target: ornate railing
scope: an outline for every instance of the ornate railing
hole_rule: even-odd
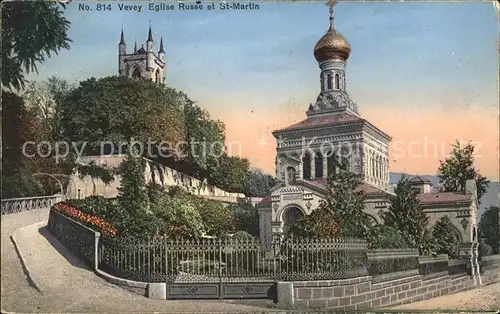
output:
[[[192,241],[188,240],[171,241],[157,236],[148,240],[126,239],[117,239],[101,236],[99,243],[98,258],[99,268],[115,276],[132,280],[152,282],[163,282],[167,281],[176,283],[203,282],[271,281],[280,280],[328,280],[349,278],[367,275],[366,241],[346,239],[337,239],[317,241],[290,240],[273,244],[279,254],[274,258],[267,258],[259,240],[235,240],[205,239]]]
[[[53,205],[63,200],[63,197],[59,194],[54,195],[34,197],[18,198],[5,199],[1,200],[1,215],[11,214],[26,211],[49,208]]]

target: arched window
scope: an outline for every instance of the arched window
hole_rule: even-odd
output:
[[[155,75],[155,81],[158,86],[161,82],[160,76],[160,72],[157,68]]]
[[[140,69],[136,67],[133,72],[132,74],[132,78],[139,78],[141,77],[141,73]]]
[[[320,78],[321,87],[321,91],[324,91],[324,78],[322,75]]]
[[[323,177],[323,156],[321,152],[317,152],[315,155],[315,178],[319,178]]]
[[[327,172],[328,176],[329,176],[336,172],[337,160],[336,161],[337,156],[332,152],[330,152],[327,156]]]
[[[303,166],[302,164],[303,169],[302,173],[303,175],[303,179],[309,179],[311,176],[311,157],[309,153],[305,153],[302,159]]]
[[[349,170],[349,161],[347,157],[342,157],[341,160],[341,167],[345,170]]]
[[[330,74],[328,74],[327,78],[327,82],[328,90],[331,90],[333,88],[332,85],[332,75]]]
[[[287,184],[294,185],[296,181],[296,171],[294,167],[288,167],[287,170]]]
[[[335,87],[337,90],[340,89],[340,82],[339,75],[337,74],[335,74]]]

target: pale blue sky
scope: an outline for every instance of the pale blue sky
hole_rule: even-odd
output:
[[[157,48],[162,35],[167,56],[167,83],[186,92],[195,100],[239,98],[249,101],[255,106],[264,105],[304,94],[315,98],[318,88],[318,68],[312,54],[313,46],[328,28],[328,9],[323,2],[258,2],[261,10],[251,11],[153,12],[146,9],[148,2],[143,3],[143,13],[120,12],[116,3],[112,4],[112,12],[78,11],[78,1],[68,5],[66,15],[72,24],[68,35],[73,41],[70,52],[66,50],[39,67],[40,76],[29,76],[35,79],[42,79],[55,73],[74,82],[94,76],[99,77],[117,74],[117,56],[120,31],[123,24],[128,51],[132,49],[135,40],[141,45],[146,39],[150,19]],[[348,63],[348,89],[358,102],[385,103],[389,97],[391,102],[407,106],[421,106],[429,100],[442,98],[443,92],[456,95],[466,101],[490,104],[492,99],[496,99],[497,83],[497,52],[498,22],[491,2],[434,3],[340,2],[336,9],[336,27],[352,45],[352,53]],[[84,2],[92,6],[96,3]]]

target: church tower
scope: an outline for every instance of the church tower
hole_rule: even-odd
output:
[[[276,177],[286,184],[293,184],[298,180],[305,180],[309,182],[324,182],[330,174],[337,172],[341,167],[361,176],[365,184],[384,190],[389,187],[389,145],[391,137],[362,117],[358,110],[358,106],[351,98],[346,89],[346,71],[347,61],[351,53],[351,46],[343,36],[335,29],[334,20],[334,7],[337,1],[330,1],[329,28],[316,44],[313,53],[320,69],[319,94],[315,102],[310,104],[306,113],[306,119],[290,126],[273,132],[277,142]]]
[[[134,44],[134,52],[127,54],[123,31],[122,29],[119,47],[119,75],[134,78],[139,78],[151,80],[159,85],[165,84],[166,66],[165,53],[163,45],[163,40],[161,37],[159,50],[156,54],[154,51],[154,41],[151,27],[149,27],[148,35],[146,43],[146,50],[142,44],[141,48],[137,49],[137,42]]]

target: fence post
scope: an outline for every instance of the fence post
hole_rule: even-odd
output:
[[[168,253],[168,245],[167,238],[165,237],[162,239],[164,240],[165,256],[165,274],[166,294],[166,298],[168,301],[169,297],[169,278]]]
[[[97,272],[98,269],[99,263],[99,242],[101,234],[99,232],[95,232],[95,239],[94,246],[95,244],[94,253],[94,268]]]
[[[219,280],[219,299],[222,299],[222,259],[222,242],[220,238],[218,238],[218,258]]]

